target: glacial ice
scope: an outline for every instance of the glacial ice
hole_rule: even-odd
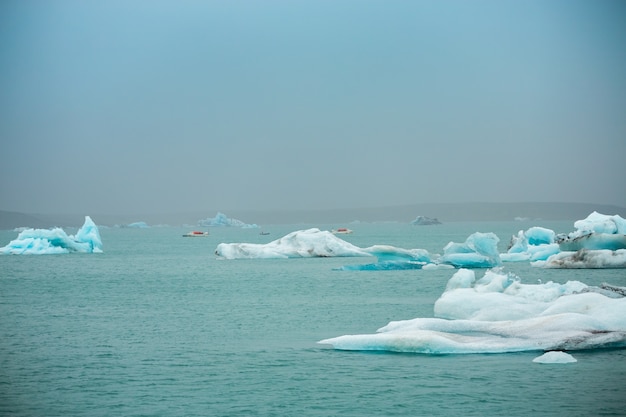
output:
[[[574,363],[578,361],[571,355],[567,353],[560,351],[551,351],[545,353],[542,355],[533,359],[533,362],[537,363],[548,364],[557,364]]]
[[[626,248],[626,221],[618,215],[611,216],[593,212],[585,219],[576,221],[574,225],[576,230],[568,234],[557,235],[549,229],[534,227],[525,231],[520,231],[517,236],[513,236],[507,253],[501,254],[501,259],[506,262],[519,261],[530,261],[532,266],[550,268],[626,268],[626,257],[623,252]]]
[[[317,343],[330,345],[338,350],[365,350],[439,354],[495,353],[527,351],[577,350],[626,346],[626,297],[611,298],[578,281],[570,281],[564,284],[550,282],[543,284],[522,284],[519,278],[496,270],[488,270],[481,279],[476,280],[474,270],[460,269],[451,278],[446,289],[434,306],[435,318],[418,318],[401,321],[393,321],[378,330],[377,334],[346,335],[322,340]]]
[[[570,269],[598,269],[621,268],[626,268],[626,249],[621,249],[614,251],[608,249],[596,250],[590,250],[582,249],[576,252],[570,251],[561,252],[550,256],[546,261],[540,261],[532,262],[531,265],[535,267],[549,268],[553,269],[557,268]]]
[[[474,268],[487,268],[497,266],[501,264],[500,256],[497,247],[499,239],[494,233],[484,233],[476,232],[469,236],[463,244],[451,242],[444,247],[444,254],[439,260],[440,263],[452,265],[459,268],[463,267]]]
[[[557,242],[559,238],[553,230],[541,227],[532,227],[526,230],[521,230],[513,237],[507,253],[498,253],[499,238],[493,233],[474,232],[462,243],[449,242],[443,249],[443,255],[431,254],[423,249],[405,249],[387,245],[375,245],[364,248],[357,247],[327,232],[314,229],[295,231],[278,240],[265,244],[239,243],[223,243],[218,246],[215,252],[217,256],[226,259],[253,258],[330,257],[337,256],[364,257],[376,257],[378,262],[344,266],[337,269],[355,271],[362,270],[371,271],[421,269],[437,269],[447,266],[458,268],[491,268],[502,265],[502,262],[529,261],[534,267],[559,268],[626,268],[626,256],[620,245],[623,238],[626,246],[626,235],[618,234],[596,233],[581,235],[583,239],[593,238],[596,250],[585,250],[584,252],[564,251]],[[621,232],[623,220],[618,216],[605,216],[595,212],[582,222],[575,223],[584,226],[587,234],[589,229]],[[599,226],[594,226],[593,219],[599,222]],[[220,223],[227,222],[221,215]]]
[[[507,252],[500,255],[501,259],[506,262],[521,261],[530,261],[545,260],[550,256],[559,252],[559,246],[555,242],[555,232],[549,229],[540,227],[532,227],[525,231],[520,230],[517,236],[512,236],[510,247]]]
[[[103,246],[98,228],[89,216],[86,216],[83,226],[77,231],[76,235],[68,235],[62,228],[44,229],[25,229],[19,233],[18,237],[7,245],[0,249],[0,254],[57,254],[74,252],[89,253],[101,253]]]
[[[134,222],[126,225],[122,227],[133,228],[143,229],[146,228],[150,228],[150,227],[147,223],[142,221],[137,221],[139,222]]]
[[[337,237],[329,231],[322,231],[316,228],[291,232],[283,237],[266,244],[240,243],[219,243],[214,253],[219,257],[226,259],[283,258],[322,257],[372,256],[369,253]]]
[[[252,228],[258,228],[259,226],[255,224],[247,224],[242,221],[237,219],[229,218],[224,214],[219,211],[214,218],[208,218],[198,221],[198,225],[202,227],[229,227]]]

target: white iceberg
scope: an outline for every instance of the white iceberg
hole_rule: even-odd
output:
[[[198,225],[202,227],[229,227],[252,228],[258,228],[259,226],[255,224],[247,224],[242,221],[237,219],[229,218],[224,214],[220,212],[218,212],[215,217],[203,219],[198,221]]]
[[[146,222],[140,221],[139,222],[135,222],[128,224],[125,226],[123,227],[134,228],[138,228],[142,229],[146,228],[150,228],[150,227]]]
[[[58,254],[74,252],[89,253],[102,253],[102,243],[98,228],[89,216],[86,216],[84,224],[75,235],[67,235],[65,231],[60,228],[46,229],[26,229],[19,233],[17,238],[4,247],[0,248],[0,254]]]
[[[548,364],[555,364],[574,363],[578,361],[571,355],[567,353],[560,351],[551,351],[545,353],[542,355],[533,359],[533,362],[537,363]]]
[[[570,281],[563,285],[551,282],[544,284],[522,284],[518,278],[498,271],[487,271],[481,280],[476,281],[474,271],[461,269],[451,278],[445,291],[435,304],[435,318],[418,318],[410,320],[390,322],[375,334],[347,335],[326,339],[319,342],[341,350],[370,350],[434,354],[497,353],[525,351],[576,350],[626,346],[626,297],[610,298],[578,281]]]
[[[227,259],[285,258],[320,257],[346,257],[373,256],[362,249],[338,238],[329,231],[322,231],[316,228],[291,232],[283,237],[266,244],[240,243],[220,243],[214,252],[218,257]]]

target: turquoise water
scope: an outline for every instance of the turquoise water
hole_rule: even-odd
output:
[[[0,256],[0,414],[32,416],[314,416],[553,415],[626,415],[626,349],[574,352],[577,363],[542,365],[531,362],[540,352],[487,355],[422,355],[336,351],[315,342],[322,339],[352,333],[371,333],[393,320],[433,316],[433,306],[454,271],[334,271],[337,266],[372,261],[365,258],[343,258],[217,261],[212,253],[219,242],[268,242],[292,231],[313,226],[328,229],[343,225],[283,225],[263,228],[272,234],[262,237],[256,229],[213,229],[207,238],[181,238],[188,229],[172,228],[130,229],[100,229],[105,253],[31,256]],[[359,246],[387,244],[405,248],[423,248],[438,254],[449,241],[463,242],[474,231],[497,233],[504,251],[511,235],[530,226],[547,226],[558,232],[572,231],[572,222],[453,223],[422,228],[398,223],[348,225],[355,233],[339,237]],[[594,286],[603,282],[626,286],[625,270],[540,270],[523,263],[508,263],[504,269],[518,274],[525,283],[578,280]],[[0,246],[10,242],[18,233],[0,231]]]

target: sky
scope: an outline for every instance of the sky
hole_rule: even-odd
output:
[[[30,213],[158,213],[223,210],[329,209],[457,202],[579,202],[626,206],[626,3],[619,0],[514,0],[373,1],[369,0],[167,1],[116,0],[101,2],[70,0],[40,1],[3,0],[0,5],[0,209]]]

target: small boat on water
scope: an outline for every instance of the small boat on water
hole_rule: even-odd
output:
[[[271,233],[266,231],[262,231],[258,234],[263,235],[268,235]]]
[[[331,232],[334,234],[349,234],[354,232],[350,229],[346,228],[336,228],[338,229],[333,229]]]
[[[209,236],[209,232],[208,231],[204,232],[200,231],[192,231],[183,235],[183,237],[200,237]]]

